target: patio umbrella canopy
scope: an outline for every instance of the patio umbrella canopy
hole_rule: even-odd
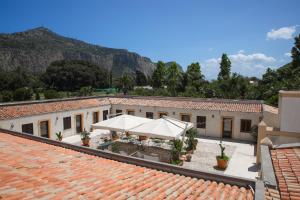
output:
[[[104,129],[114,131],[123,132],[127,131],[144,123],[149,122],[154,120],[146,118],[133,116],[131,115],[124,114],[99,122],[91,125],[95,129]]]
[[[145,136],[155,138],[165,139],[170,140],[179,138],[184,132],[185,131],[190,129],[193,127],[193,123],[185,122],[167,117],[162,117],[164,118],[157,119],[140,125],[136,127],[129,130],[129,133],[137,135]]]

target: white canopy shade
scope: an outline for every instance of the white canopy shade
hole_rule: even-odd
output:
[[[146,136],[154,138],[168,139],[169,140],[176,139],[180,137],[185,131],[193,127],[193,123],[185,122],[167,117],[162,117],[164,118],[157,119],[140,125],[136,127],[129,130],[129,133],[137,135]]]
[[[123,114],[109,119],[93,124],[92,125],[93,129],[104,129],[108,130],[124,132],[129,130],[142,124],[147,122],[154,121],[151,119],[140,117],[133,116],[131,115]]]

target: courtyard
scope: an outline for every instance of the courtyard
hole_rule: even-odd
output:
[[[254,145],[249,143],[245,143],[232,141],[223,141],[222,144],[226,147],[225,151],[226,155],[230,157],[229,165],[226,170],[219,170],[216,166],[216,156],[220,154],[219,140],[202,138],[198,139],[198,144],[196,149],[192,155],[191,162],[184,162],[183,167],[191,169],[205,171],[209,171],[214,173],[218,173],[232,176],[236,176],[245,178],[254,179],[258,176],[258,168],[256,164],[256,156],[254,156]]]

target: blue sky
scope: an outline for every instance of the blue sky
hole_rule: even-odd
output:
[[[192,62],[200,62],[203,72],[207,79],[215,78],[218,72],[219,58],[222,53],[228,53],[232,61],[232,71],[249,76],[256,76],[260,77],[267,67],[276,68],[290,61],[288,54],[293,45],[295,35],[300,33],[300,0],[274,0],[270,1],[260,0],[243,1],[239,0],[184,1],[180,0],[111,0],[107,1],[101,0],[15,0],[0,0],[0,33],[8,33],[27,30],[39,26],[44,26],[60,34],[103,46],[117,48],[127,49],[149,58],[155,62],[159,60],[168,61],[176,61],[185,68]]]

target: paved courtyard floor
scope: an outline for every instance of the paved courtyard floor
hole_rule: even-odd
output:
[[[225,147],[226,147],[225,152],[230,158],[229,165],[225,171],[220,170],[216,168],[216,156],[220,154],[219,140],[209,139],[204,139],[200,138],[202,139],[198,139],[198,143],[197,148],[193,153],[191,162],[184,162],[183,167],[196,170],[206,171],[240,177],[254,179],[258,176],[258,168],[255,163],[256,163],[256,157],[253,155],[254,151],[254,145],[252,144],[241,143],[237,142],[225,141],[222,142]]]

